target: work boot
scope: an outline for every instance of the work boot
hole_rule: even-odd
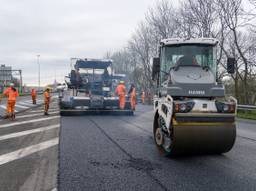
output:
[[[12,113],[10,117],[11,120],[13,121],[15,118],[15,114]]]
[[[44,115],[49,115],[48,112],[45,112]]]

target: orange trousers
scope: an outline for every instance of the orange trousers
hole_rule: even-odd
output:
[[[131,96],[130,99],[131,109],[134,110],[135,110],[136,104],[136,96]]]
[[[125,107],[125,95],[119,95],[119,105],[120,109],[124,109]]]
[[[32,100],[33,104],[36,104],[36,96],[32,96]]]
[[[49,101],[45,101],[45,109],[44,109],[46,113],[48,112],[49,108],[49,104],[50,102]]]
[[[15,107],[16,101],[14,100],[8,100],[7,105],[6,111],[8,114],[16,112],[15,111]]]
[[[145,102],[145,97],[141,97],[142,103],[143,105]]]

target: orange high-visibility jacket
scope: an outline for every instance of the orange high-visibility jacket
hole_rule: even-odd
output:
[[[126,93],[126,89],[124,84],[119,84],[116,88],[115,92],[120,96],[121,95],[125,95]]]
[[[16,97],[20,96],[19,95],[18,91],[17,90],[15,91],[10,87],[8,88],[4,91],[4,95],[8,97],[8,101],[16,101]]]
[[[145,92],[143,90],[141,97],[144,98],[145,98]]]
[[[50,98],[50,96],[49,92],[45,91],[44,94],[44,98],[45,102],[49,102]]]
[[[136,97],[136,89],[134,87],[131,93],[131,97]]]
[[[31,92],[31,96],[36,96],[37,94],[36,90],[33,89]]]

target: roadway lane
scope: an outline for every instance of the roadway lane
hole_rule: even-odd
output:
[[[237,119],[237,123],[238,127],[237,132],[238,130],[238,136],[242,138],[249,139],[254,140],[252,141],[256,141],[256,122],[253,120],[241,119]]]
[[[124,116],[120,117],[102,116],[61,117],[60,155],[59,176],[59,191],[80,190],[150,190],[154,191],[163,190],[256,190],[256,142],[254,138],[256,123],[251,121],[243,120],[238,120],[238,136],[234,148],[228,153],[221,155],[191,156],[171,158],[160,156],[154,144],[152,134],[152,120],[153,112],[151,106],[139,106],[135,116]]]
[[[5,120],[0,120],[0,191],[51,191],[57,187],[58,152],[59,132],[59,126],[60,126],[57,101],[55,101],[51,104],[50,111],[50,116],[43,116],[43,106],[37,108],[33,108],[17,115],[15,121]]]

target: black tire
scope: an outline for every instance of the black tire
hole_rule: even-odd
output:
[[[158,150],[160,154],[167,157],[172,155],[171,149],[171,145],[167,147],[165,146],[164,145],[165,139],[166,139],[163,132],[162,132],[161,128],[159,124],[159,115],[157,112],[154,118],[153,130],[154,140],[154,141]]]
[[[131,105],[130,101],[126,101],[125,106],[125,108],[123,109],[127,110],[131,110]]]

